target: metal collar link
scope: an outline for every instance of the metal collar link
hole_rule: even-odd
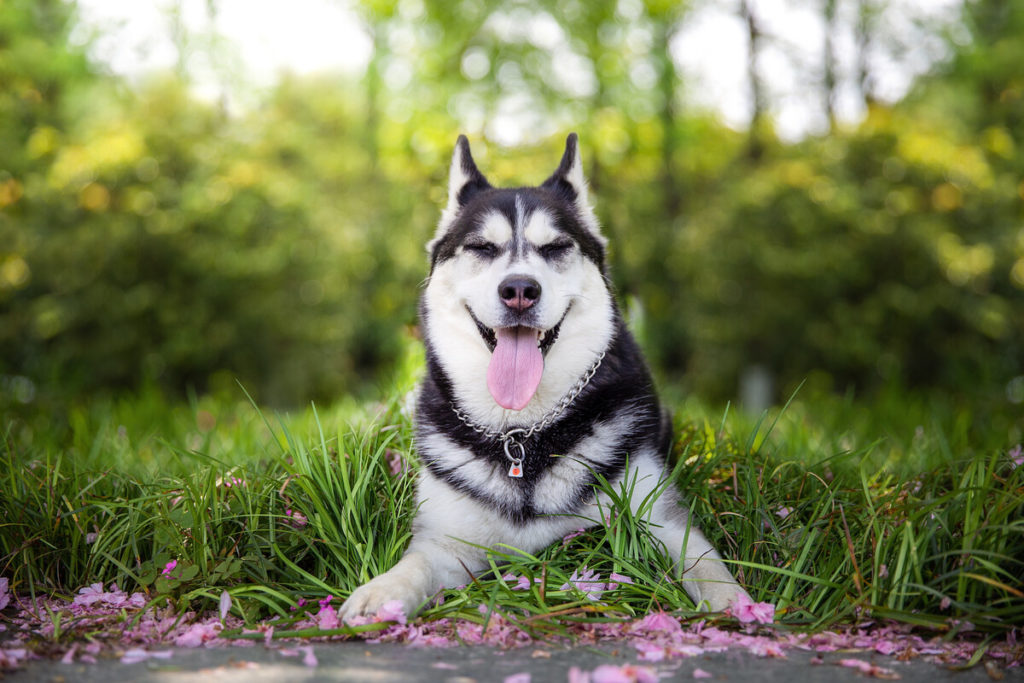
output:
[[[596,373],[606,353],[602,352],[597,358],[595,362],[570,391],[561,398],[557,405],[540,420],[528,428],[518,427],[502,432],[493,431],[474,423],[455,406],[454,401],[450,404],[455,415],[468,427],[487,438],[501,440],[506,458],[511,462],[508,477],[519,478],[523,477],[523,462],[527,453],[523,442],[537,432],[547,427],[565,411],[589,383]]]

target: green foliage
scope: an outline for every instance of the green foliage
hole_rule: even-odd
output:
[[[406,389],[422,365],[412,344],[415,298],[427,266],[422,249],[444,201],[448,156],[457,133],[470,132],[478,161],[496,184],[537,183],[554,169],[567,130],[579,130],[598,212],[612,241],[611,273],[658,371],[706,397],[729,397],[751,363],[768,368],[782,393],[807,379],[806,398],[790,405],[771,433],[742,415],[700,419],[702,406],[691,399],[681,414],[677,477],[702,525],[758,599],[775,601],[794,625],[850,622],[866,612],[944,628],[957,617],[994,631],[1022,625],[1024,469],[1006,455],[1024,436],[1024,231],[1021,62],[1024,8],[997,0],[968,2],[949,60],[897,105],[872,104],[863,123],[790,145],[773,138],[770,123],[742,133],[689,109],[668,48],[687,8],[666,2],[362,2],[356,6],[375,47],[364,78],[283,78],[242,112],[201,100],[179,76],[156,77],[135,86],[101,72],[72,39],[74,6],[55,0],[0,0],[0,569],[18,591],[70,592],[99,580],[188,605],[211,606],[226,589],[243,615],[286,614],[299,598],[345,593],[395,562],[406,546],[414,497],[411,477],[391,474],[396,461],[415,467],[408,421],[394,405],[363,409],[351,396],[397,365]],[[428,610],[427,618],[475,617],[480,603],[525,609],[538,632],[558,629],[559,615],[601,619],[663,608],[691,609],[644,524],[618,505],[603,525],[528,558],[514,549],[493,553],[493,570]],[[635,579],[599,608],[563,585],[582,566]],[[266,405],[345,395],[350,398],[270,424],[237,396],[236,378]],[[499,147],[510,110],[531,128],[530,143],[513,151]],[[543,582],[516,593],[500,578],[505,570]],[[165,401],[193,389],[187,408]]]
[[[167,413],[191,417],[165,429],[163,467],[117,466],[125,435],[96,431],[94,453],[84,458],[48,442],[47,430],[6,427],[0,465],[0,568],[17,592],[71,593],[98,580],[141,592],[161,604],[168,597],[181,608],[214,608],[222,590],[229,591],[240,614],[251,620],[267,614],[288,615],[298,600],[343,595],[397,562],[408,542],[415,495],[411,467],[415,468],[408,422],[395,407],[358,409],[345,405],[266,422],[252,406],[241,422],[220,418],[198,452],[194,425],[240,412],[237,406],[208,403],[188,409],[165,407]],[[970,441],[966,431],[930,425],[915,429],[919,415],[891,414],[891,423],[864,420],[863,406],[824,398],[793,402],[782,414],[752,425],[739,415],[708,419],[699,405],[687,404],[688,419],[679,423],[674,480],[686,494],[693,515],[756,599],[774,602],[783,623],[817,629],[856,622],[868,614],[946,630],[954,619],[966,619],[988,632],[1024,625],[1024,469],[1001,448],[973,447],[999,434]],[[689,611],[694,609],[644,520],[623,503],[635,481],[601,485],[612,503],[593,530],[560,541],[532,556],[510,547],[492,552],[492,568],[425,611],[427,620],[456,616],[480,620],[478,605],[525,610],[534,633],[558,632],[564,618],[601,620],[642,614],[657,609]],[[585,567],[606,577],[615,572],[633,579],[595,603],[564,584]],[[93,406],[97,424],[143,424],[151,407],[140,402],[137,412],[111,403]],[[508,572],[530,579],[530,591],[517,591],[503,578]],[[879,437],[891,430],[905,436]]]
[[[319,108],[300,107],[305,92],[283,93],[260,118],[269,131],[255,148],[245,140],[253,131],[190,99],[179,84],[162,81],[137,94],[125,94],[116,107],[85,113],[74,123],[83,142],[53,149],[42,200],[48,211],[25,214],[0,226],[30,239],[15,257],[31,275],[5,297],[3,343],[6,370],[71,389],[133,388],[148,380],[169,388],[231,389],[237,377],[277,402],[327,395],[374,376],[374,370],[394,359],[400,340],[390,319],[380,317],[398,307],[397,285],[377,287],[380,276],[373,255],[380,241],[357,226],[365,219],[344,206],[359,188],[345,188],[330,167],[335,157],[298,154],[295,148],[314,147],[318,127],[344,125],[343,103],[319,101]],[[415,280],[400,281],[414,291]],[[321,191],[331,199],[312,200]]]
[[[668,45],[688,14],[674,3],[570,2],[359,3],[357,10],[375,47],[364,78],[284,78],[242,110],[201,101],[179,74],[130,85],[99,70],[70,38],[74,7],[55,1],[5,0],[0,31],[0,241],[0,388],[14,411],[44,410],[67,419],[66,397],[129,389],[229,393],[237,378],[265,404],[288,405],[362,391],[396,363],[415,320],[415,297],[427,269],[423,250],[444,199],[448,156],[457,132],[469,131],[482,167],[499,184],[535,183],[553,170],[566,131],[579,130],[598,212],[612,241],[612,278],[629,300],[656,369],[707,397],[730,398],[746,368],[757,363],[773,375],[780,397],[805,379],[822,388],[868,392],[891,386],[955,392],[969,401],[1007,394],[1013,403],[992,408],[1001,415],[1024,400],[1024,237],[1021,232],[1024,161],[1019,135],[1024,97],[1018,71],[1024,15],[1012,2],[967,2],[948,64],[921,80],[906,101],[890,106],[872,103],[863,123],[791,145],[775,140],[766,119],[759,130],[741,134],[688,108]],[[516,150],[498,149],[510,111],[530,128],[532,143]]]
[[[792,388],[809,375],[833,388],[877,389],[885,384],[980,389],[1002,385],[1019,372],[1024,329],[1024,291],[1011,274],[1020,257],[1015,221],[1020,200],[1014,194],[1017,174],[994,163],[984,151],[951,136],[942,124],[878,109],[856,130],[781,151],[757,168],[725,181],[724,191],[733,201],[695,208],[679,238],[683,267],[649,286],[689,292],[681,322],[689,332],[692,375],[698,388],[727,396],[744,367],[755,362],[773,370]],[[651,341],[657,349],[672,349],[671,336]],[[674,301],[667,310],[651,309],[652,316],[679,311]],[[652,323],[653,335],[676,332]]]
[[[243,428],[231,419],[238,406],[213,406],[208,402],[201,408],[176,412],[192,414],[192,423],[168,429],[183,438],[182,446],[159,443],[161,467],[148,468],[144,454],[125,464],[118,455],[127,439],[127,427],[94,434],[95,446],[89,454],[57,454],[42,446],[47,440],[44,430],[37,442],[34,430],[15,431],[7,424],[2,467],[5,494],[0,509],[10,515],[0,527],[0,568],[15,576],[25,591],[76,591],[76,587],[107,579],[146,592],[151,599],[168,597],[186,604],[220,594],[221,588],[236,588],[272,610],[283,609],[280,591],[329,591],[332,586],[351,588],[396,562],[408,541],[413,478],[391,475],[387,458],[397,452],[409,459],[409,425],[382,428],[360,413],[362,423],[327,439],[315,411],[293,425],[316,425],[319,439],[315,446],[295,440],[284,425],[276,435],[251,407]],[[109,405],[92,410],[105,416],[100,425],[126,415]],[[344,403],[331,411],[332,422],[352,412]],[[214,414],[230,416],[219,427],[212,424]],[[195,424],[207,430],[207,438],[198,441]],[[138,414],[126,421],[138,425],[145,421]]]

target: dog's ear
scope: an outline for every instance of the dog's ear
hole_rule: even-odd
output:
[[[563,199],[575,205],[581,219],[585,226],[604,247],[607,243],[606,238],[601,234],[599,224],[588,199],[587,183],[583,173],[583,168],[578,146],[578,138],[576,133],[570,133],[566,140],[565,150],[558,169],[541,186]]]
[[[445,211],[454,215],[461,207],[465,206],[474,195],[483,190],[492,188],[490,184],[477,167],[471,153],[468,140],[465,135],[460,135],[457,140],[453,154],[450,168],[448,194],[448,205]]]
[[[460,135],[457,140],[450,165],[448,193],[448,203],[442,214],[435,236],[427,245],[427,251],[432,252],[434,245],[448,230],[455,219],[460,209],[466,205],[475,194],[492,187],[484,176],[478,169],[472,157],[468,140],[465,135]]]

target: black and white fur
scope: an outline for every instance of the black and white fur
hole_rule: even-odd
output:
[[[665,458],[671,442],[670,422],[660,407],[647,367],[615,304],[605,275],[605,240],[589,203],[575,134],[571,134],[558,170],[538,188],[494,189],[476,167],[464,135],[456,143],[450,171],[449,200],[430,245],[431,273],[419,306],[427,357],[427,372],[416,401],[416,443],[423,466],[418,485],[418,509],[409,550],[393,568],[354,591],[340,610],[343,617],[374,613],[382,604],[398,598],[410,616],[441,588],[468,583],[469,573],[487,569],[486,548],[502,544],[533,553],[577,528],[598,523],[595,477],[600,474],[613,484],[635,480],[631,504],[635,512],[654,489],[662,492],[648,513],[651,528],[676,562],[682,585],[694,601],[713,611],[723,610],[743,591],[688,516],[673,485],[665,483]],[[485,379],[494,344],[494,329],[519,324],[542,331],[543,373],[535,394],[521,411],[502,408],[489,392]],[[497,432],[541,421],[591,368],[602,351],[606,354],[592,380],[554,422],[525,441],[524,477],[511,479],[502,443],[473,429],[455,414],[454,406],[475,425]],[[536,301],[524,311],[508,307],[498,290],[511,277],[527,277],[539,286]]]

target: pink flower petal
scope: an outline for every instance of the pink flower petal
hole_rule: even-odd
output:
[[[339,628],[341,624],[336,611],[333,607],[328,605],[322,607],[317,615],[317,626],[322,630],[330,630]]]
[[[69,650],[61,657],[61,662],[65,664],[69,664],[73,663],[75,654],[78,648],[78,644],[73,644]]]
[[[571,666],[568,672],[568,683],[591,683],[591,678],[589,673],[583,671],[575,666]]]
[[[572,539],[582,535],[585,533],[585,529],[580,528],[575,531],[568,534],[563,537],[562,546],[564,547]]]
[[[634,683],[636,678],[623,671],[623,667],[612,665],[600,665],[591,674],[590,678],[593,683]]]
[[[698,679],[702,679],[713,678],[713,674],[710,673],[700,668],[696,668],[693,672],[693,678]]]
[[[218,637],[221,629],[221,624],[217,623],[195,623],[190,626],[174,640],[175,645],[179,647],[192,648],[198,647]]]
[[[299,529],[304,528],[308,523],[308,518],[303,514],[297,511],[294,511],[288,507],[285,512],[286,521],[294,528]]]
[[[748,651],[757,656],[764,657],[785,658],[785,653],[777,643],[763,639],[758,639],[748,645]]]
[[[219,605],[219,611],[221,622],[225,619],[232,605],[232,600],[230,595],[225,589],[220,596]]]
[[[403,603],[399,600],[393,600],[386,603],[379,608],[375,616],[377,621],[394,621],[400,624],[405,624],[407,620],[404,609]]]
[[[392,476],[396,476],[404,474],[409,469],[405,461],[400,452],[392,449],[387,449],[385,455],[389,470]]]
[[[886,679],[896,679],[900,677],[895,671],[875,665],[865,661],[851,658],[842,659],[837,663],[841,666],[855,669],[868,676]]]
[[[72,605],[85,606],[93,604],[103,599],[105,595],[104,587],[102,583],[95,583],[79,590],[79,595],[74,598]]]
[[[739,592],[729,608],[729,612],[742,623],[760,623],[765,624],[772,623],[774,619],[774,612],[775,608],[773,604],[766,602],[754,603],[745,592]]]
[[[373,622],[372,619],[363,615],[355,615],[344,618],[344,622],[347,626],[356,627],[365,625]]]
[[[678,620],[663,612],[654,612],[647,615],[635,625],[637,628],[648,632],[662,632],[670,634],[680,633],[682,629]]]
[[[14,648],[10,649],[0,648],[0,671],[6,668],[16,668],[22,661],[32,657],[31,653],[26,648]]]
[[[639,659],[643,661],[652,662],[659,662],[664,660],[666,656],[666,648],[660,645],[647,641],[635,641],[634,646],[639,652]]]
[[[597,667],[591,674],[591,683],[657,683],[658,679],[657,675],[653,670],[645,667],[626,664],[622,666],[604,665]]]
[[[701,636],[704,640],[704,646],[711,648],[729,648],[737,643],[732,633],[714,627],[706,628],[701,631]]]
[[[595,601],[599,599],[601,594],[608,589],[605,583],[599,581],[600,574],[583,566],[581,575],[579,570],[574,571],[568,582],[561,586],[559,590],[565,590],[573,588],[584,593],[587,599]]]

